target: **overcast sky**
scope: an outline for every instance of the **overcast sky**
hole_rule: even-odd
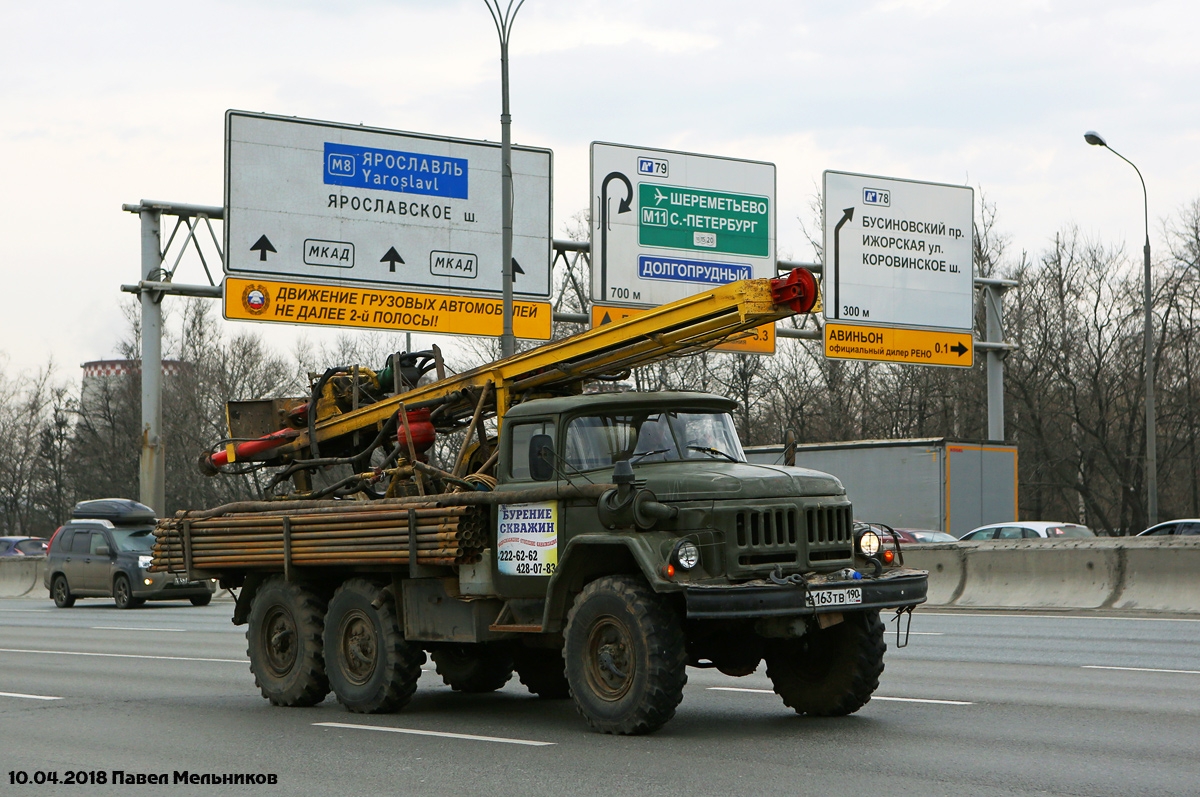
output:
[[[822,172],[829,169],[972,186],[997,208],[999,229],[1010,237],[1012,254],[1039,254],[1058,230],[1075,223],[1087,234],[1124,247],[1130,262],[1141,263],[1142,193],[1134,169],[1081,137],[1093,128],[1141,169],[1149,192],[1152,246],[1162,253],[1161,223],[1200,196],[1199,6],[1194,2],[899,0],[820,2],[805,0],[528,0],[517,15],[511,45],[513,141],[554,150],[554,235],[564,238],[567,222],[588,204],[588,150],[596,140],[776,163],[779,257],[812,259],[801,225],[813,228]],[[139,277],[139,222],[120,207],[144,198],[207,205],[222,205],[224,111],[231,108],[471,139],[499,140],[500,81],[497,33],[482,0],[191,3],[0,1],[0,142],[0,211],[5,288],[0,294],[0,344],[10,375],[55,361],[61,378],[75,379],[81,362],[110,357],[124,326],[119,285]],[[178,282],[205,282],[199,266],[188,262],[175,277]],[[276,345],[312,330],[270,327]]]

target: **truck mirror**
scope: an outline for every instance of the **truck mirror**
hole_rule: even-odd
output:
[[[546,481],[551,479],[553,475],[553,469],[551,458],[554,454],[553,441],[550,435],[542,434],[536,434],[531,437],[529,445],[529,471],[532,478],[538,481]]]

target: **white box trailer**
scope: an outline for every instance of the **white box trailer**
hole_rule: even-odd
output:
[[[831,473],[842,481],[854,506],[855,520],[882,522],[897,528],[942,530],[959,537],[980,525],[1018,519],[1017,448],[1016,444],[929,438],[904,440],[875,440],[795,445],[795,465]],[[787,458],[785,445],[747,447],[749,461],[762,464],[784,464]]]

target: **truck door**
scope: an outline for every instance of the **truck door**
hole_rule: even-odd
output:
[[[559,550],[560,508],[558,500],[545,500],[531,503],[503,504],[493,507],[491,521],[494,579],[500,594],[511,597],[544,597],[548,580],[557,566]],[[552,488],[557,486],[562,466],[558,449],[554,418],[512,421],[501,438],[500,477],[497,492],[525,490],[541,487]]]

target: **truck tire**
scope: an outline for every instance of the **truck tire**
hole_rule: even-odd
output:
[[[438,674],[442,676],[443,682],[454,690],[469,693],[484,693],[498,690],[511,679],[514,667],[512,657],[505,650],[492,646],[480,644],[452,645],[440,648],[431,653]]]
[[[351,579],[340,585],[330,601],[325,621],[324,642],[326,668],[330,685],[338,701],[348,710],[358,713],[385,713],[399,710],[409,702],[415,692],[425,658],[424,651],[409,644],[403,638],[393,601],[383,588],[364,579]]]
[[[329,691],[322,648],[322,639],[326,603],[319,595],[303,586],[287,581],[281,576],[274,576],[264,583],[255,594],[248,621],[247,637],[250,668],[263,696],[276,706],[310,706],[321,702]]]
[[[630,735],[654,732],[673,717],[687,682],[685,640],[678,615],[640,579],[627,576],[608,576],[589,583],[577,597],[567,619],[564,650],[566,675],[578,710],[592,728],[600,732]]]
[[[69,608],[75,605],[76,599],[71,593],[65,576],[61,574],[54,576],[51,588],[51,594],[57,608]]]
[[[520,647],[513,654],[514,665],[520,681],[532,694],[544,699],[564,699],[570,697],[570,688],[566,677],[563,656],[558,650]]]
[[[878,686],[880,676],[884,669],[884,626],[877,611],[846,613],[842,622],[824,629],[814,628],[798,639],[778,640],[768,645],[765,657],[768,677],[786,705],[798,713],[819,716],[841,716],[855,712],[868,702]]]

